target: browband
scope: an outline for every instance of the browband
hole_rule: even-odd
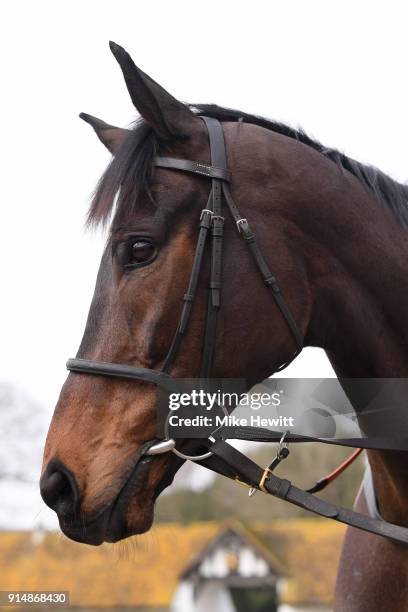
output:
[[[225,168],[218,167],[202,162],[177,158],[156,156],[153,161],[153,165],[164,168],[177,169],[183,171],[205,176],[209,178],[217,179],[228,182],[230,181],[230,172]]]

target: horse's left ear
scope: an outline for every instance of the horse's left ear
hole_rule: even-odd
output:
[[[108,150],[114,155],[130,132],[129,130],[110,125],[97,118],[85,113],[80,113],[79,117],[92,126],[101,142],[105,145]]]
[[[129,54],[120,46],[113,42],[109,42],[113,54],[121,67],[130,96],[134,105],[144,119],[154,130],[160,139],[165,141],[174,138],[183,138],[189,136],[201,122],[187,106],[177,100],[162,87],[136,66]]]

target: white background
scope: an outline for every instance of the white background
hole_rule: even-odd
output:
[[[118,67],[107,46],[110,38],[128,48],[137,64],[183,101],[219,103],[300,125],[329,146],[338,147],[362,161],[372,162],[401,180],[408,175],[407,136],[408,127],[407,72],[407,15],[403,2],[268,2],[226,1],[195,3],[184,1],[117,2],[73,1],[3,2],[1,10],[1,171],[1,256],[0,379],[14,381],[51,410],[65,375],[65,359],[75,354],[84,325],[103,242],[103,235],[85,232],[83,223],[89,197],[110,156],[87,125],[76,117],[82,110],[124,127],[136,117]],[[323,375],[331,371],[320,351],[308,351],[291,370],[300,375]]]

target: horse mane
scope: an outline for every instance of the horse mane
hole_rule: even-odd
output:
[[[137,207],[138,198],[143,192],[147,192],[152,170],[152,163],[154,156],[160,154],[160,144],[152,129],[140,119],[134,125],[128,137],[117,152],[97,185],[88,214],[88,221],[90,225],[106,224],[110,218],[116,201],[116,211],[121,211],[125,206],[128,214],[132,214]],[[335,149],[326,147],[318,141],[312,138],[301,129],[296,129],[283,123],[214,104],[195,104],[190,106],[195,113],[215,118],[222,122],[236,122],[241,121],[259,126],[303,143],[328,158],[341,168],[350,172],[367,188],[374,194],[377,200],[390,210],[402,227],[408,227],[408,186],[401,184],[373,166],[361,163]]]

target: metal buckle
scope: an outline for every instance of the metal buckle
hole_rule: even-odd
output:
[[[215,220],[222,222],[220,223],[224,223],[225,220],[223,216],[213,214],[212,217],[212,221],[216,221]]]
[[[268,479],[270,474],[272,474],[272,471],[267,467],[265,469],[261,478],[258,486],[261,491],[267,493],[267,490],[266,490],[264,485],[266,480]]]
[[[235,477],[234,481],[238,484],[251,490],[249,491],[248,496],[253,488],[252,486],[241,480],[237,477]]]
[[[266,493],[268,491],[264,488],[264,484],[266,480],[269,476],[269,474],[272,474],[272,470],[268,467],[266,467],[259,482],[258,487],[258,488],[247,485],[249,489],[248,493],[248,497],[252,497],[258,490],[258,489]],[[239,481],[237,481],[241,484],[246,484]]]
[[[262,492],[269,493],[265,488],[265,482],[268,478],[273,472],[273,468],[277,466],[277,464],[289,455],[282,451],[288,450],[289,443],[285,441],[286,436],[291,432],[288,430],[283,433],[279,442],[275,460],[267,467],[265,469],[258,485],[259,490],[264,491]],[[247,496],[252,497],[256,493],[258,489],[251,486]]]
[[[236,221],[236,225],[239,233],[242,233],[242,230],[241,225],[245,223],[248,224],[248,222],[246,218],[241,218]]]
[[[200,216],[200,220],[201,222],[204,216],[204,215],[208,214],[212,217],[214,212],[208,209],[202,209]]]
[[[200,223],[205,215],[207,214],[211,216],[211,222],[213,222],[215,220],[219,221],[223,224],[225,220],[223,216],[219,215],[215,215],[212,210],[206,209],[202,209],[200,216]]]

